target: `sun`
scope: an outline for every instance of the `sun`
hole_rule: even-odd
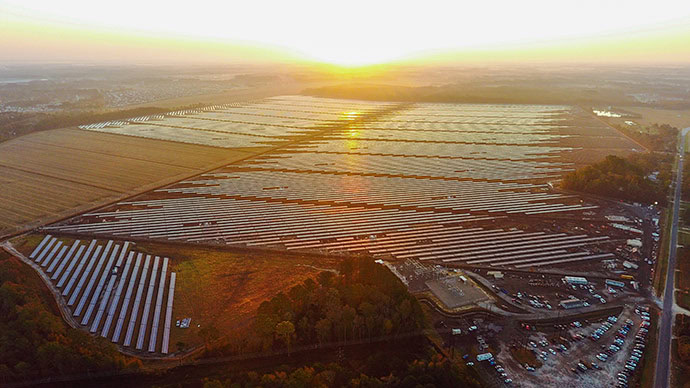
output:
[[[369,66],[392,62],[404,58],[407,54],[404,49],[389,47],[384,48],[373,45],[367,45],[362,43],[358,45],[354,44],[350,45],[341,44],[340,46],[325,44],[314,44],[309,47],[304,47],[299,50],[303,56],[317,62],[338,66],[352,68]]]

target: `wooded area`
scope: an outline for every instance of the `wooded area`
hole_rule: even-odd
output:
[[[394,355],[385,355],[378,353],[368,360],[366,369],[376,368],[382,371],[377,374],[373,369],[375,377],[352,368],[334,363],[324,365],[319,363],[311,366],[305,366],[294,369],[283,366],[271,372],[260,374],[256,372],[241,373],[225,380],[215,379],[204,379],[203,388],[247,388],[260,387],[267,388],[300,387],[396,387],[405,388],[428,387],[462,387],[471,388],[480,386],[476,378],[467,376],[460,368],[438,354],[430,355],[424,358],[405,362]]]
[[[106,339],[94,337],[83,331],[71,328],[63,321],[49,292],[33,270],[0,250],[0,321],[0,384],[47,378],[52,379],[70,375],[84,376],[96,372],[114,372],[124,369],[139,368],[139,361],[125,357]]]
[[[425,315],[419,304],[400,281],[385,267],[375,263],[370,258],[352,258],[341,263],[337,274],[322,271],[315,280],[309,279],[261,304],[253,326],[243,333],[239,333],[222,345],[210,348],[204,357],[218,357],[255,351],[288,352],[286,360],[290,360],[290,351],[301,346],[317,345],[321,348],[333,342],[362,341],[380,341],[366,346],[368,350],[364,359],[350,358],[325,365],[320,363],[289,368],[285,366],[266,373],[246,372],[232,375],[226,379],[206,379],[204,387],[318,387],[345,386],[378,387],[388,386],[405,387],[429,386],[438,387],[479,387],[475,373],[451,363],[436,351],[424,338],[423,331],[427,326]],[[380,342],[382,338],[392,338],[405,335],[410,348],[403,351],[392,351]]]
[[[668,187],[671,181],[671,164],[673,160],[672,155],[657,153],[649,153],[647,154],[637,154],[624,158],[612,155],[607,156],[603,161],[579,169],[564,176],[562,183],[564,189],[577,191],[629,201],[650,204],[656,202],[665,207]]]

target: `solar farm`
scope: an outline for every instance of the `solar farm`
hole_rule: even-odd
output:
[[[513,314],[540,312],[490,295],[492,287],[517,292],[532,275],[560,271],[580,276],[587,271],[603,278],[631,257],[626,242],[644,229],[625,210],[556,189],[562,175],[609,153],[622,155],[641,151],[640,146],[580,108],[571,106],[405,103],[387,103],[292,96],[281,96],[243,103],[235,103],[86,125],[70,130],[88,138],[105,136],[136,148],[122,152],[146,158],[146,144],[158,146],[155,158],[173,166],[179,152],[180,164],[187,163],[191,169],[176,172],[180,178],[145,166],[116,168],[118,174],[138,179],[119,188],[118,194],[128,196],[91,211],[64,206],[77,215],[36,228],[33,240],[20,248],[47,278],[77,327],[115,342],[122,351],[148,358],[168,358],[202,346],[201,327],[220,327],[227,333],[247,323],[262,301],[324,270],[334,271],[335,262],[354,256],[367,256],[387,265],[415,295],[427,295],[454,312],[495,304]],[[133,188],[146,188],[141,178],[147,174],[170,180],[139,193],[131,196]],[[508,273],[513,275],[489,283],[490,273]],[[624,223],[623,228],[613,225],[607,216]],[[175,323],[193,321],[190,330]]]
[[[549,266],[612,258],[614,254],[603,249],[610,237],[583,233],[553,233],[501,226],[505,220],[570,216],[597,209],[575,196],[551,191],[548,184],[576,166],[568,157],[595,144],[609,152],[632,152],[639,146],[575,107],[559,106],[452,104],[397,104],[282,96],[244,104],[217,105],[202,109],[82,126],[83,130],[217,146],[273,146],[272,151],[149,192],[143,195],[44,229],[49,232],[123,239],[145,239],[329,254],[369,254],[376,257],[521,268]],[[574,127],[586,129],[575,135]]]

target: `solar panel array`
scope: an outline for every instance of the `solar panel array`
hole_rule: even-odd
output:
[[[116,120],[80,126],[79,129],[117,134],[227,148],[264,146],[278,144],[294,137],[340,123],[350,121],[358,116],[392,104],[384,103],[357,103],[341,100],[326,102],[316,99],[311,111],[312,105],[287,105],[296,108],[287,112],[283,108],[293,100],[303,103],[311,100],[297,96],[287,96],[279,99],[268,99],[251,103],[241,103],[214,105],[202,108],[177,111],[163,114],[143,116],[125,120]]]
[[[593,209],[574,197],[549,191],[546,183],[573,169],[558,156],[575,149],[570,145],[583,136],[572,134],[570,119],[575,108],[560,106],[522,105],[431,104],[398,105],[284,95],[248,104],[233,104],[167,114],[151,126],[153,132],[162,125],[172,132],[196,128],[240,136],[266,136],[251,143],[300,137],[298,142],[287,143],[271,152],[178,183],[46,229],[77,234],[245,246],[346,253],[367,252],[373,255],[495,266],[535,267],[612,257],[601,248],[608,238],[511,230],[484,226],[494,220],[509,217],[547,216]],[[597,122],[600,128],[586,132],[597,138],[610,129]],[[247,145],[229,138],[214,145]],[[132,128],[121,126],[123,134]],[[146,123],[160,119],[139,120]]]
[[[148,255],[132,251],[130,242],[118,243],[110,240],[103,244],[94,239],[87,244],[77,240],[69,244],[51,235],[46,235],[28,257],[36,262],[59,290],[74,319],[85,330],[109,339],[114,343],[139,351],[162,354],[168,354],[175,279],[175,273],[168,271],[169,259]],[[147,280],[149,285],[145,292],[140,287],[134,297],[132,293],[134,284],[144,284]],[[165,322],[161,325],[161,315],[165,307]],[[167,304],[163,307],[163,301],[167,294]],[[136,343],[131,342],[136,338]]]

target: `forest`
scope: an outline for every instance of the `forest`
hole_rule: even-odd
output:
[[[609,155],[602,161],[579,169],[564,176],[561,186],[567,190],[571,190],[633,202],[649,204],[657,202],[664,207],[667,201],[666,196],[671,180],[671,166],[673,159],[673,155],[658,153],[649,153],[645,154],[636,154],[623,158],[613,155]]]
[[[262,303],[258,309],[253,326],[244,333],[236,333],[233,340],[226,340],[223,345],[210,348],[204,357],[213,358],[252,352],[266,352],[280,355],[285,362],[299,360],[298,365],[291,367],[281,366],[262,373],[248,372],[204,379],[204,387],[336,387],[345,386],[378,387],[388,386],[403,387],[480,387],[475,372],[451,363],[432,346],[425,335],[428,324],[421,306],[400,281],[384,266],[364,257],[342,260],[336,274],[324,271],[319,274],[315,280],[309,279]],[[328,355],[355,343],[365,350],[327,363]]]
[[[139,362],[122,356],[108,340],[91,336],[87,333],[67,326],[60,316],[56,305],[49,292],[33,270],[16,259],[0,250],[0,331],[0,385],[15,382],[58,379],[65,376],[77,375],[82,376],[92,373],[113,372],[120,371],[124,369],[133,370],[139,367]]]
[[[203,388],[247,388],[260,387],[264,388],[311,387],[396,387],[405,388],[430,387],[461,387],[472,388],[481,386],[476,379],[462,372],[458,366],[453,364],[439,354],[401,364],[395,356],[391,358],[375,357],[368,362],[385,366],[386,371],[383,376],[375,377],[336,363],[332,363],[325,365],[318,363],[311,366],[305,366],[294,369],[283,366],[262,374],[255,372],[240,373],[223,380],[206,377],[203,381]]]

